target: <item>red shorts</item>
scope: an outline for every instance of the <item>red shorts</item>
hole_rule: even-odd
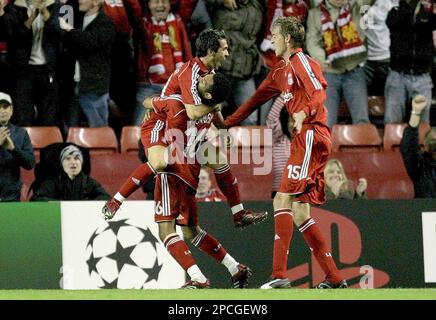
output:
[[[331,152],[331,142],[329,128],[315,125],[304,125],[300,134],[294,136],[291,142],[291,152],[284,172],[282,176],[281,183],[278,192],[287,194],[298,195],[295,200],[316,205],[324,204],[325,200],[324,186],[325,185],[323,172]]]
[[[167,147],[164,137],[165,137],[166,121],[161,120],[157,118],[150,118],[149,120],[144,122],[141,127],[141,141],[143,145],[145,150],[153,146],[159,145]]]
[[[155,222],[162,222],[175,220],[177,225],[188,226],[198,226],[198,214],[195,196],[195,191],[178,177],[167,173],[160,173],[157,177],[155,183],[154,197],[155,203]]]

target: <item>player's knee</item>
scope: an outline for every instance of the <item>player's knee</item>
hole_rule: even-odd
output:
[[[196,226],[197,227],[182,227],[182,231],[185,239],[186,239],[192,242],[199,233],[201,230],[200,228]]]
[[[283,194],[278,192],[275,196],[273,201],[273,205],[275,210],[283,208],[289,208],[291,204],[291,199],[289,195]]]
[[[306,220],[310,218],[310,204],[306,203],[305,203],[296,202],[292,203],[291,209],[293,213],[294,221],[295,225],[299,226],[305,222]]]

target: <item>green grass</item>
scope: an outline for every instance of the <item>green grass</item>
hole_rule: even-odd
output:
[[[229,289],[210,289],[206,290],[93,290],[0,290],[0,300],[109,300],[220,300],[436,300],[436,289],[374,289],[370,290],[356,289],[334,290],[297,289],[275,290],[270,290],[248,289],[243,290]]]

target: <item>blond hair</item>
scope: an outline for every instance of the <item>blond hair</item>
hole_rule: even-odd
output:
[[[303,25],[297,18],[293,17],[280,17],[275,20],[272,27],[280,26],[280,34],[285,38],[288,34],[294,43],[294,47],[301,47],[304,45],[305,35],[305,30]]]
[[[339,169],[341,177],[341,180],[346,182],[341,186],[341,190],[344,191],[345,191],[349,190],[348,181],[344,168],[340,160],[333,158],[329,160],[328,161],[324,170],[324,176],[326,177],[332,169],[332,167],[336,165]]]

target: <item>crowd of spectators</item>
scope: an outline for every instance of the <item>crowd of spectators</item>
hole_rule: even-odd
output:
[[[266,73],[277,61],[271,42],[271,24],[279,16],[295,16],[306,26],[305,51],[320,63],[328,84],[326,104],[330,128],[339,121],[340,107],[345,101],[353,124],[366,123],[372,121],[368,112],[368,96],[385,96],[384,123],[405,123],[412,109],[412,100],[419,95],[424,96],[426,104],[419,113],[419,123],[434,123],[435,119],[431,119],[435,62],[436,3],[432,0],[0,0],[0,91],[5,93],[0,110],[5,118],[10,117],[0,132],[2,166],[12,166],[8,170],[16,177],[19,167],[32,168],[35,160],[24,157],[24,153],[12,149],[29,151],[28,136],[19,126],[58,126],[65,136],[69,127],[140,125],[144,116],[143,100],[149,96],[160,93],[172,72],[196,54],[194,44],[197,36],[205,27],[225,30],[231,54],[219,69],[232,80],[233,92],[223,111],[224,116],[230,114],[250,97]],[[289,135],[285,117],[280,118],[284,100],[280,96],[249,116],[242,125],[268,124],[274,131],[275,162],[279,162],[284,153],[289,152]],[[14,185],[8,196],[16,198],[19,185]],[[8,142],[18,139],[14,146]],[[409,128],[406,133],[415,132]]]
[[[426,96],[428,104],[422,115],[422,122],[429,122],[433,88],[431,73],[433,68],[434,48],[432,32],[435,28],[435,5],[432,0],[135,0],[0,0],[0,91],[12,95],[15,110],[12,122],[21,126],[58,126],[65,132],[72,126],[117,126],[117,120],[126,125],[139,125],[143,119],[142,101],[146,97],[160,92],[173,71],[195,55],[193,43],[201,30],[212,27],[225,30],[232,53],[220,69],[233,81],[233,92],[224,115],[229,114],[251,96],[266,70],[276,62],[270,40],[272,22],[279,16],[295,16],[304,22],[307,30],[306,51],[321,64],[328,83],[326,106],[329,112],[328,126],[336,124],[341,103],[346,103],[353,123],[369,123],[368,95],[386,96],[385,123],[405,123],[412,98],[418,94]],[[266,114],[274,101],[269,101],[260,112],[255,111],[242,125],[266,124]]]

